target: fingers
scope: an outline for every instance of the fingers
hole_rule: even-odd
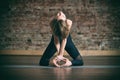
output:
[[[60,59],[56,57],[52,60],[54,66],[59,67],[67,67],[72,65],[71,61],[68,59],[64,57],[61,59]]]
[[[59,60],[62,60],[66,57],[60,56],[55,57]]]
[[[53,63],[56,67],[60,67],[61,66],[57,64],[57,59],[53,59]]]
[[[60,66],[62,67],[67,67],[72,65],[72,64],[70,60],[66,58],[65,61],[67,62],[64,64]]]

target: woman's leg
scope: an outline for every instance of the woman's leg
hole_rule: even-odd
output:
[[[77,49],[74,44],[72,40],[70,35],[69,34],[67,41],[65,49],[68,53],[73,59],[72,64],[74,66],[83,65],[83,62],[82,57]]]
[[[50,65],[49,64],[50,59],[55,53],[57,51],[55,45],[54,44],[54,40],[53,35],[51,39],[51,40],[48,46],[42,56],[40,60],[39,65],[46,66]]]

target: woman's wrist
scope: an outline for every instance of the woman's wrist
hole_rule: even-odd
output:
[[[60,60],[64,59],[63,55],[57,55],[57,58]]]

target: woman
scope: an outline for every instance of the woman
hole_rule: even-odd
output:
[[[61,11],[59,12],[58,12],[56,17],[50,22],[50,26],[52,31],[52,37],[50,42],[48,46],[43,54],[43,55],[39,63],[40,65],[44,66],[48,66],[51,58],[56,52],[56,50],[58,54],[57,55],[53,60],[54,61],[52,61],[54,65],[58,67],[63,66],[69,66],[73,65],[74,66],[78,66],[83,65],[83,61],[81,56],[74,44],[69,33],[70,33],[70,30],[72,25],[72,21],[68,19],[67,20],[65,14]],[[63,56],[64,52],[65,49],[68,53],[73,59],[72,61],[68,61],[70,60],[68,59]],[[59,62],[61,61],[66,62],[62,65],[60,65]]]

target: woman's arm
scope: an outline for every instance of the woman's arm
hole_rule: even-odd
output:
[[[62,39],[62,43],[61,43],[59,52],[57,57],[55,57],[57,58],[53,60],[54,65],[58,67],[69,66],[73,65],[72,64],[70,60],[64,57],[63,58],[64,52],[64,50],[67,42],[67,38],[63,38],[65,39]],[[61,60],[65,62],[65,64],[60,65],[56,63],[59,62],[59,59],[61,62]],[[58,60],[57,61],[57,59],[58,59]]]
[[[63,56],[64,54],[64,50],[67,42],[67,38],[63,38],[65,39],[62,39],[62,43],[61,43],[59,51],[58,56]]]
[[[59,50],[58,57],[61,57],[62,58],[64,54],[64,50],[67,42],[67,38],[63,38],[62,41],[61,46],[60,44]],[[69,31],[70,30],[72,25],[72,21],[68,19],[66,21]]]
[[[57,36],[54,36],[54,43],[56,47],[58,54],[58,56],[63,56],[64,54],[64,50],[66,45],[67,39],[67,38],[62,39],[62,41],[61,45]]]
[[[66,22],[69,30],[70,30],[72,25],[72,21],[69,19],[67,19]]]

